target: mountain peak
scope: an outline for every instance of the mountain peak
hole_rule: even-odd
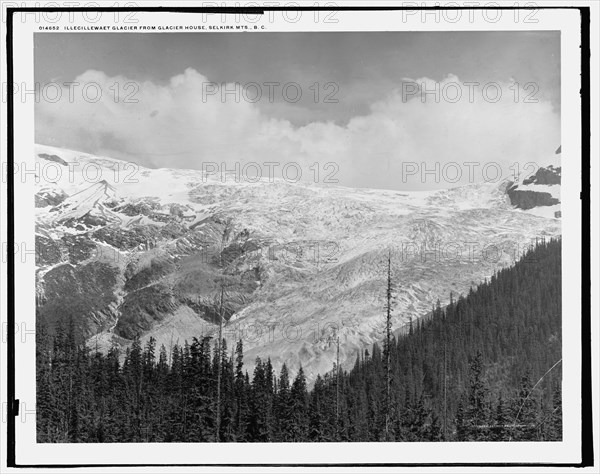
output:
[[[87,188],[68,197],[60,204],[50,211],[56,213],[53,220],[56,222],[62,222],[79,219],[85,216],[91,217],[95,213],[102,219],[98,222],[109,221],[118,222],[120,219],[103,204],[116,197],[116,189],[105,180],[101,180],[91,185]]]

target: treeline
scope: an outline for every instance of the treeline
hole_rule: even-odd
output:
[[[318,376],[310,391],[302,369],[291,375],[285,365],[276,374],[270,360],[257,359],[252,377],[244,370],[242,341],[230,352],[224,340],[220,347],[209,337],[196,338],[182,347],[174,346],[170,355],[151,338],[144,347],[136,339],[120,364],[119,351],[115,347],[106,354],[92,351],[79,341],[72,321],[58,325],[51,337],[42,324],[37,331],[37,442],[201,442],[372,441],[562,440],[561,372],[561,241],[552,240],[535,245],[516,265],[502,271],[443,308],[438,303],[429,316],[409,325],[404,333],[383,346],[389,350],[391,389],[387,397],[387,357],[377,344],[358,355],[350,372],[334,366],[331,372]]]

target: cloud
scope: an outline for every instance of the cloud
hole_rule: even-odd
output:
[[[477,85],[463,83],[453,74],[437,82],[427,78],[399,79],[396,90],[372,104],[368,113],[353,117],[343,124],[316,120],[297,127],[287,120],[272,117],[255,102],[244,100],[245,93],[222,95],[218,92],[210,95],[210,80],[192,68],[188,69],[165,84],[136,82],[120,76],[108,77],[104,72],[89,70],[75,79],[78,85],[70,92],[64,87],[59,100],[41,100],[36,106],[36,140],[42,143],[130,160],[145,166],[201,169],[204,162],[224,163],[231,170],[235,164],[278,162],[276,177],[285,163],[297,162],[305,179],[314,179],[315,162],[320,170],[319,180],[332,173],[341,185],[398,189],[432,189],[495,178],[497,162],[507,178],[516,167],[531,162],[546,164],[555,159],[553,152],[560,143],[560,117],[548,101],[525,101],[532,90],[518,89],[509,81]],[[235,84],[220,85],[220,89],[235,90]],[[264,89],[261,100],[269,100]]]

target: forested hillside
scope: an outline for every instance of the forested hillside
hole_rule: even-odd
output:
[[[562,436],[561,378],[561,241],[541,242],[514,266],[503,270],[445,307],[433,307],[431,314],[413,323],[403,334],[381,348],[376,345],[357,356],[353,370],[343,371],[334,366],[330,372],[319,376],[309,391],[302,369],[291,375],[285,366],[276,375],[267,354],[250,376],[243,368],[243,341],[230,351],[223,342],[219,355],[217,342],[201,335],[168,354],[165,347],[157,348],[153,339],[143,348],[137,339],[121,364],[116,348],[105,354],[88,350],[78,335],[72,320],[58,323],[51,337],[45,326],[37,327],[37,404],[38,442],[68,442],[321,441],[373,441],[560,440]],[[385,384],[390,379],[389,398]]]

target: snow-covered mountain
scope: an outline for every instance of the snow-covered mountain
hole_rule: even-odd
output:
[[[224,287],[225,335],[230,344],[242,337],[249,371],[256,357],[271,357],[276,369],[284,360],[293,372],[301,363],[310,378],[331,369],[339,336],[341,360],[346,367],[354,363],[358,351],[382,338],[386,256],[391,249],[397,293],[393,324],[399,332],[409,320],[425,315],[435,301],[447,302],[451,294],[463,294],[496,270],[515,261],[536,238],[561,234],[560,220],[533,207],[516,205],[510,193],[531,191],[528,186],[552,186],[542,173],[529,183],[480,183],[440,191],[410,192],[349,188],[263,179],[257,182],[240,182],[195,170],[149,169],[104,157],[38,145],[35,152],[39,165],[63,170],[52,183],[40,182],[36,197],[36,225],[38,317],[51,323],[71,315],[90,342],[105,351],[112,344],[127,346],[136,335],[144,342],[152,336],[167,348],[202,335],[214,334],[219,309],[220,289]]]

